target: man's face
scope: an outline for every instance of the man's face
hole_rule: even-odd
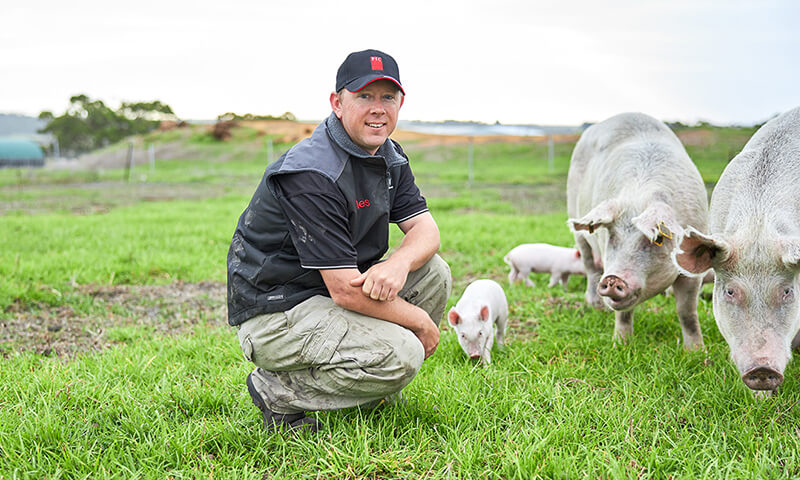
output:
[[[403,97],[398,88],[394,83],[388,80],[378,80],[368,85],[358,92],[351,92],[345,89],[340,94],[332,93],[330,100],[334,112],[341,121],[346,131],[355,144],[371,154],[375,154],[378,149],[395,129],[400,108],[403,103]]]

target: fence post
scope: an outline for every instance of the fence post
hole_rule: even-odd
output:
[[[150,173],[154,172],[155,168],[155,155],[154,144],[150,144],[148,148],[150,167]]]
[[[133,142],[129,142],[128,147],[126,166],[126,182],[129,183],[131,175],[131,169],[133,161],[133,151],[134,147]]]
[[[554,143],[552,134],[548,134],[548,169],[551,174],[554,170]]]
[[[272,163],[273,157],[273,143],[272,138],[267,138],[267,163],[268,165]]]

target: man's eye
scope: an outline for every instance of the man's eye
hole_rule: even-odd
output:
[[[384,98],[384,100],[390,101],[394,100],[395,96],[393,95],[385,95]]]

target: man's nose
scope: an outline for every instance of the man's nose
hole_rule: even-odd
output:
[[[382,102],[381,102],[379,98],[377,101],[372,102],[372,103],[370,107],[370,111],[373,113],[383,113],[385,112],[385,108]]]

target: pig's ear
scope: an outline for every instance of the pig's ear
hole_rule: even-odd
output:
[[[800,238],[796,237],[781,238],[779,241],[782,262],[789,268],[793,270],[797,270],[800,269]]]
[[[602,227],[606,227],[613,223],[622,210],[621,205],[615,200],[606,200],[598,205],[580,219],[568,219],[568,224],[572,231],[576,231],[587,230],[590,234],[594,233],[595,229]]]
[[[485,305],[481,307],[480,312],[480,319],[484,321],[488,321],[489,319],[489,310],[488,306]]]
[[[673,260],[681,272],[692,276],[696,276],[704,273],[713,267],[714,263],[724,262],[730,258],[731,252],[729,244],[723,240],[715,238],[711,236],[702,234],[691,226],[687,228],[679,241],[677,248],[673,253]]]
[[[632,222],[635,227],[643,233],[645,237],[655,244],[660,246],[668,239],[678,239],[683,233],[683,229],[675,218],[673,209],[665,203],[661,202],[655,202],[650,205],[639,215],[633,218]]]
[[[576,249],[575,252],[575,258],[579,258],[581,257],[580,252],[580,251]]]
[[[458,325],[461,321],[460,315],[458,313],[455,309],[455,307],[452,307],[449,312],[448,315],[448,320],[451,325],[454,326]]]

